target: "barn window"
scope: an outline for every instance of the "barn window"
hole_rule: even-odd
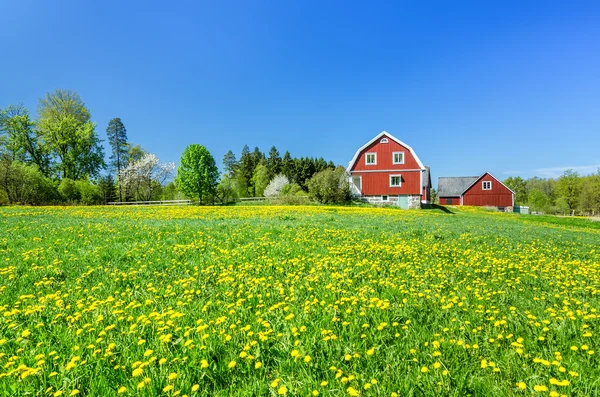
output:
[[[366,153],[366,155],[365,159],[366,165],[376,165],[377,163],[377,157],[376,153]]]
[[[379,143],[386,144],[389,142],[387,138],[383,138],[379,141],[381,142]]]
[[[401,175],[390,175],[390,187],[400,187],[401,185]]]
[[[388,196],[387,195],[383,195],[382,197],[382,201],[388,201]]]
[[[492,182],[490,181],[483,181],[482,184],[482,189],[485,190],[491,190],[492,188]]]
[[[393,152],[393,164],[404,164],[404,152]]]

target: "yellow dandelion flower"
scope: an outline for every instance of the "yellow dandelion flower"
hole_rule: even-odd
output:
[[[278,389],[278,393],[279,395],[283,395],[287,394],[288,390],[286,386],[283,386]]]
[[[143,370],[142,368],[137,368],[132,371],[132,376],[134,377],[138,377],[142,375],[144,371]]]
[[[235,361],[230,361],[228,364],[228,368],[230,368],[230,369],[235,367],[237,364],[237,362]]]

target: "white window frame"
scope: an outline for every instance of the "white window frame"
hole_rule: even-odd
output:
[[[393,152],[392,154],[392,158],[393,164],[404,164],[405,162],[405,152],[401,151],[399,152]],[[395,160],[396,154],[402,154],[402,161],[400,162],[396,162]]]
[[[365,153],[365,165],[369,166],[376,165],[377,165],[377,153],[375,152],[369,152]],[[373,155],[374,157],[374,161],[373,163],[369,163],[368,161],[368,157],[369,155]]]
[[[380,141],[381,144],[385,144],[389,143],[389,140],[386,138],[382,138]]]
[[[389,178],[389,186],[392,187],[401,187],[402,185],[402,176],[401,174],[397,174],[395,175],[390,175]],[[399,184],[397,185],[393,185],[392,182],[392,178],[394,177],[398,177],[399,179]]]
[[[492,190],[492,181],[482,181],[482,190]],[[489,184],[489,187],[487,188],[486,189],[486,184]]]

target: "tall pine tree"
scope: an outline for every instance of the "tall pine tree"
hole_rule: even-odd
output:
[[[270,180],[275,176],[281,172],[282,160],[278,151],[275,146],[272,146],[269,152],[269,156],[267,160],[267,166],[269,173]]]
[[[120,118],[113,118],[109,123],[106,131],[108,139],[112,152],[110,157],[111,161],[110,165],[115,170],[117,175],[120,175],[121,170],[127,166],[128,152],[128,146],[126,129]],[[120,183],[119,186],[119,198],[122,202],[122,191]]]

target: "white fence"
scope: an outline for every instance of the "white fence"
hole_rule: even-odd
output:
[[[162,205],[166,206],[171,205],[191,205],[193,201],[189,200],[162,200],[158,201],[141,201],[119,202],[108,202],[107,205],[126,205],[130,206],[147,205]]]

